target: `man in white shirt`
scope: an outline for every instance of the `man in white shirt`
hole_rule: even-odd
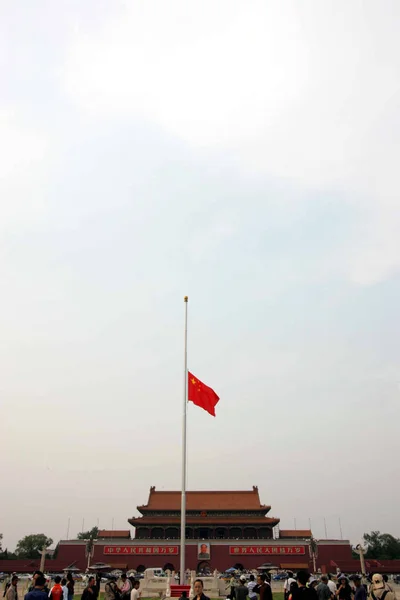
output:
[[[255,577],[252,573],[249,578],[249,580],[247,584],[248,591],[248,595],[250,599],[251,600],[255,600],[257,599],[257,595],[254,591],[254,587],[255,588],[257,584],[255,580]]]
[[[285,600],[287,600],[289,596],[290,592],[290,588],[292,584],[292,583],[296,583],[296,581],[293,577],[293,573],[292,572],[288,572],[287,574],[288,576],[284,583],[284,596]]]
[[[63,592],[63,600],[68,600],[68,588],[66,584],[67,584],[67,580],[68,579],[64,578],[61,580],[61,584]]]
[[[328,575],[328,580],[327,584],[329,588],[329,589],[334,596],[336,595],[337,587],[335,583],[332,580],[330,575]]]
[[[141,583],[137,580],[134,581],[132,592],[131,590],[130,600],[139,600],[140,596],[141,595],[139,590],[140,584]]]

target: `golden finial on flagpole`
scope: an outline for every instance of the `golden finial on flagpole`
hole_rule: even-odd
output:
[[[184,296],[184,302],[187,303],[188,301],[188,296]]]

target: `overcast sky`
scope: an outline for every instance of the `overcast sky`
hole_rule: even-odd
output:
[[[398,167],[400,148],[400,5],[397,0],[247,0],[131,0],[0,1],[0,220],[1,254],[0,369],[1,426],[0,445],[1,493],[0,529],[10,550],[25,533],[44,532],[56,540],[65,537],[70,516],[70,537],[90,526],[125,528],[137,505],[147,501],[149,487],[180,489],[183,358],[183,295],[189,294],[189,369],[221,396],[215,419],[193,405],[188,412],[189,489],[248,489],[258,483],[261,497],[285,528],[312,526],[316,537],[324,537],[324,515],[330,537],[339,537],[339,515],[345,537],[357,542],[365,531],[380,530],[400,536],[398,463],[400,415],[400,216]]]

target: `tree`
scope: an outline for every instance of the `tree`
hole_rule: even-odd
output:
[[[386,533],[382,534],[378,531],[373,531],[369,534],[365,533],[363,537],[368,550],[365,555],[366,558],[389,560],[390,559],[400,559],[400,539],[396,538],[390,534]]]
[[[43,548],[50,546],[53,542],[52,538],[48,538],[45,534],[32,534],[26,536],[17,543],[16,552],[18,558],[37,558],[41,557],[41,552]]]
[[[309,543],[309,547],[310,555],[313,561],[313,570],[314,574],[317,571],[316,566],[316,560],[318,556],[318,544],[316,539],[312,536],[311,535]]]
[[[13,560],[18,558],[16,554],[10,551],[9,552],[7,548],[6,547],[4,551],[0,553],[0,559],[5,560]]]
[[[1,532],[0,534],[0,559],[6,559],[4,560],[10,559],[17,558],[15,554],[11,552],[8,552],[8,551],[7,547],[3,552],[2,545],[3,534]]]
[[[96,526],[91,529],[91,530],[84,532],[78,533],[77,536],[78,539],[87,540],[94,540],[98,538],[99,528]]]

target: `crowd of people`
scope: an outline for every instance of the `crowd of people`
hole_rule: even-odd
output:
[[[49,588],[46,577],[39,569],[33,573],[32,581],[24,598],[24,600],[53,600],[73,600],[74,594],[74,580],[72,575],[69,571],[65,578],[58,576],[55,577],[53,586]],[[19,578],[17,575],[13,575],[10,582],[7,584],[3,594],[4,600],[19,600],[18,593],[18,584]]]
[[[246,600],[248,596],[250,600],[272,600],[272,591],[270,583],[270,578],[268,574],[261,574],[257,576],[257,582],[254,574],[250,574],[248,581],[245,575],[241,575],[238,583],[234,577],[232,577],[227,587],[228,592],[227,599],[230,600]]]
[[[318,578],[311,576],[307,571],[299,571],[296,576],[289,572],[284,584],[284,600],[396,600],[396,594],[388,582],[387,576],[376,573],[364,581],[361,575],[353,575],[348,577],[343,574],[339,575],[335,584],[330,575],[321,574]],[[256,576],[252,573],[248,577],[241,575],[238,581],[233,575],[227,584],[227,600],[273,600],[273,595],[270,576],[265,573]],[[74,580],[72,574],[68,573],[65,578],[57,575],[54,579],[54,585],[50,587],[42,571],[35,571],[32,582],[23,600],[74,600]],[[117,577],[111,575],[105,585],[104,600],[140,600],[140,582],[133,577],[122,574],[119,586]],[[82,593],[81,600],[98,600],[100,592],[101,574],[88,576],[87,584]],[[20,600],[18,596],[18,575],[13,575],[4,592],[3,597],[7,600]],[[195,600],[210,600],[203,592],[203,583],[201,579],[196,579],[193,589]],[[183,592],[180,600],[187,600],[187,593]]]
[[[349,577],[343,574],[338,575],[337,584],[332,580],[331,576],[323,574],[318,578],[311,576],[307,571],[299,571],[295,578],[293,573],[289,573],[284,585],[284,600],[396,600],[395,592],[388,582],[388,578],[377,573],[373,575],[364,583],[361,575],[353,575]],[[238,582],[233,576],[227,586],[227,600],[273,600],[273,595],[270,576],[266,573],[257,576],[257,583],[254,575],[250,575],[248,579],[245,575],[241,575]]]
[[[64,579],[60,576],[55,576],[53,586],[49,587],[48,583],[44,574],[38,570],[33,573],[32,582],[23,600],[73,600],[74,597],[75,585],[72,573],[69,571]],[[139,588],[140,582],[124,574],[121,576],[122,584],[117,585],[117,578],[111,576],[105,586],[104,600],[139,600],[140,596]],[[82,593],[81,600],[98,600],[100,592],[101,574],[88,576],[87,584]],[[4,600],[19,600],[18,589],[19,576],[13,575],[10,582],[7,584],[3,594]]]

